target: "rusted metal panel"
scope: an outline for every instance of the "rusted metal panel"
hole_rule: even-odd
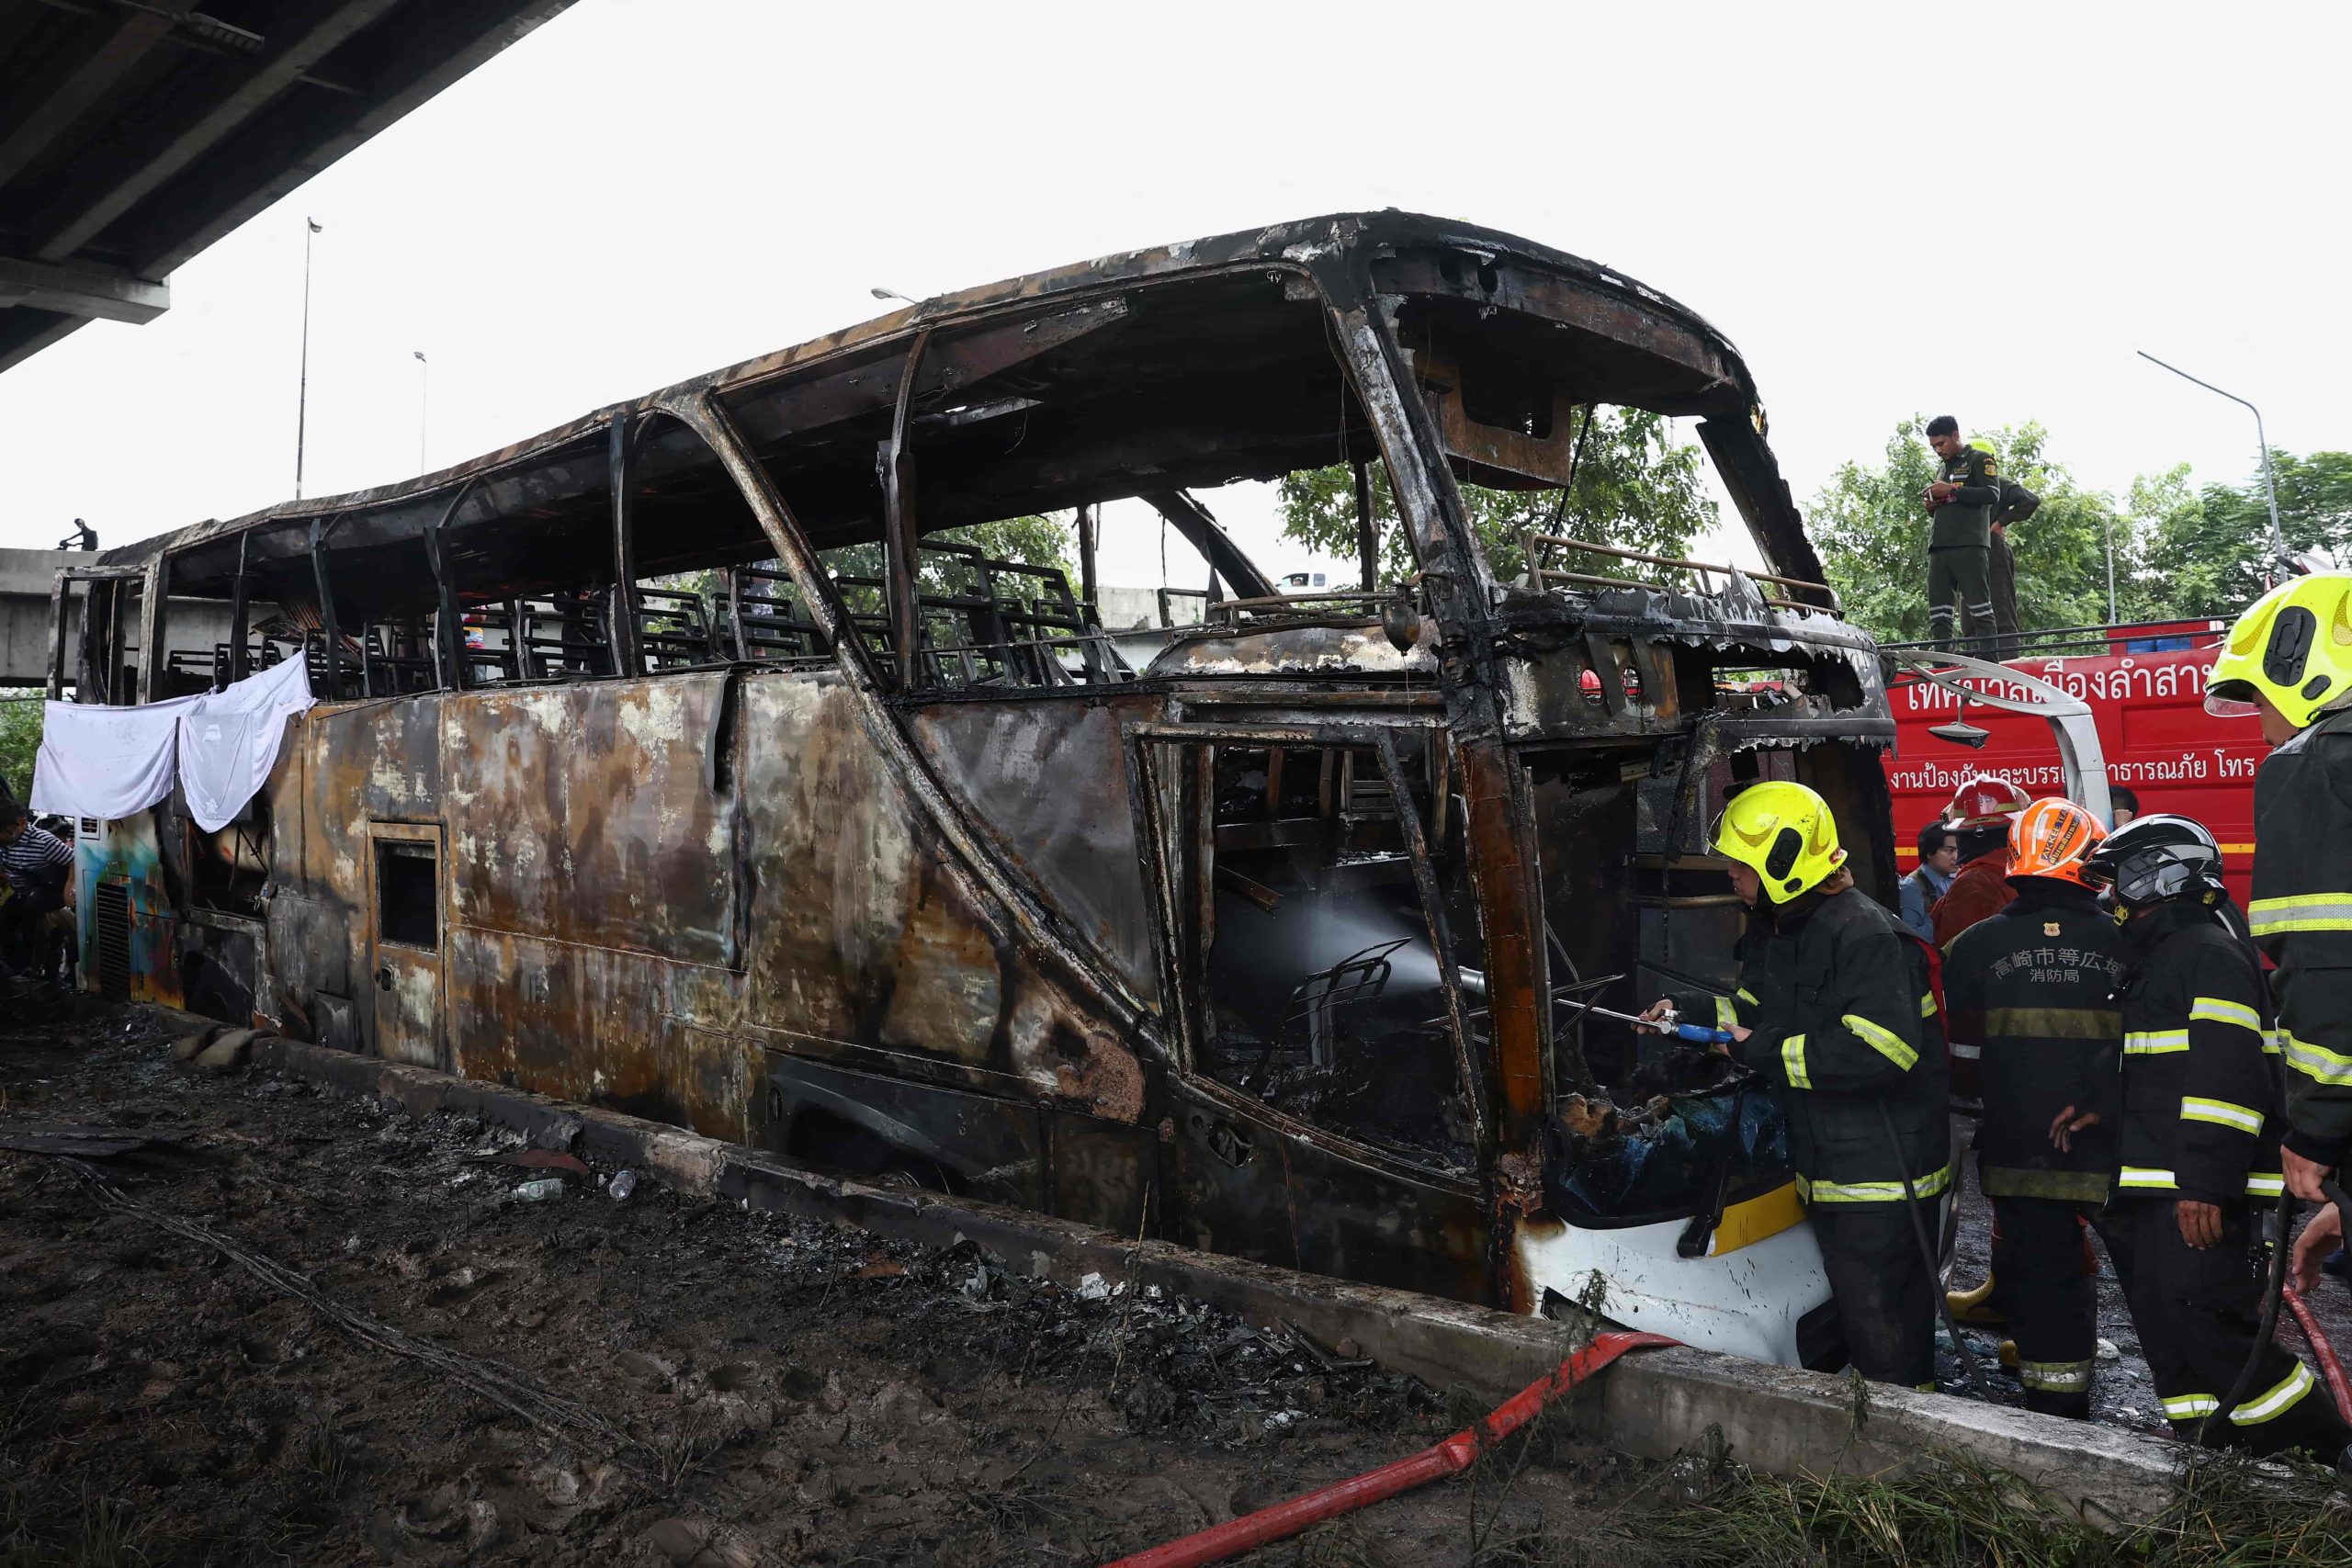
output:
[[[459,926],[450,933],[451,1009],[459,1070],[562,1098],[594,1103],[731,1138],[746,1137],[755,1049],[726,1027],[736,1011],[733,977],[638,952],[569,944],[533,936]]]
[[[1287,1149],[1290,1209],[1297,1218],[1297,1266],[1320,1273],[1473,1300],[1488,1298],[1490,1237],[1494,1229],[1478,1193],[1468,1181],[1444,1181],[1407,1168],[1376,1166],[1307,1142]]]
[[[943,704],[912,715],[910,733],[1002,853],[1036,878],[1042,890],[1137,994],[1156,1003],[1159,989],[1149,911],[1131,813],[1121,727],[1130,716],[1157,713],[1164,699],[1084,695],[1016,705]]]
[[[1156,1209],[1164,1166],[1159,1156],[1165,1147],[1153,1126],[1125,1123],[1086,1114],[1049,1110],[1041,1113],[1046,1139],[1048,1192],[1040,1208],[1128,1237],[1142,1233]]]
[[[1000,905],[933,841],[912,799],[869,745],[854,696],[833,676],[761,675],[744,682],[744,773],[760,784],[744,802],[748,838],[757,860],[751,909],[750,1021],[785,1039],[799,1035],[875,1044],[1011,1075],[1038,1093],[1130,1122],[1141,1113],[1143,1072],[1118,1023],[1047,977],[1023,947]]]
[[[732,967],[738,964],[737,746],[727,674],[713,673],[471,694],[439,704],[445,817],[450,830],[451,917],[456,925],[535,936],[578,946],[646,952],[685,963]]]
[[[944,1185],[989,1200],[1041,1208],[1048,1203],[1046,1157],[1039,1110],[1032,1103],[918,1085],[895,1077],[777,1054],[767,1062],[766,1142],[786,1154],[876,1175],[900,1174],[929,1185]]]
[[[369,824],[366,850],[368,959],[377,1051],[389,1059],[437,1069],[449,1066],[444,1009],[447,886],[445,847],[439,824]]]

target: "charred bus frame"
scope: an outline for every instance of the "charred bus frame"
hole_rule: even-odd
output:
[[[1727,342],[1688,309],[1606,268],[1504,234],[1392,212],[1328,218],[1110,258],[947,297],[617,406],[438,475],[197,526],[103,556],[73,683],[86,699],[153,700],[300,656],[321,695],[243,821],[198,835],[173,802],[139,823],[85,824],[81,875],[91,984],[194,1005],[340,1045],[627,1109],[782,1151],[1329,1273],[1538,1311],[1551,1293],[1543,1142],[1561,1094],[1626,1071],[1636,1046],[1557,1004],[1609,991],[1620,1005],[1717,976],[1736,913],[1705,833],[1725,787],[1760,774],[1805,778],[1837,805],[1862,886],[1888,897],[1894,866],[1878,750],[1894,736],[1876,651],[1838,613],[1776,467],[1751,378]],[[1597,404],[1691,417],[1770,574],[1609,552],[1531,526],[1515,574],[1488,558],[1465,500],[1471,487],[1560,495]],[[1193,495],[1215,484],[1351,467],[1363,578],[1349,592],[1283,596]],[[1097,614],[1102,506],[1145,500],[1210,568],[1206,616],[1131,667]],[[958,528],[1071,510],[1080,569],[993,554]],[[233,605],[228,646],[174,647],[164,607],[190,594]],[[1413,567],[1379,581],[1382,478]]]

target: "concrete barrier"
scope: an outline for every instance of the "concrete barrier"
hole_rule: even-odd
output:
[[[89,567],[101,558],[92,553],[0,548],[0,686],[38,686],[47,682],[54,628],[51,598],[56,573],[62,569]],[[232,618],[226,601],[174,597],[168,603],[165,623],[167,648],[202,652],[209,659],[215,644],[228,640]],[[82,611],[85,584],[72,584],[67,608],[65,681],[71,685],[77,678]],[[249,625],[257,626],[277,612],[274,605],[256,603],[249,608]]]
[[[1388,1368],[1491,1397],[1516,1391],[1552,1370],[1567,1351],[1566,1325],[1417,1293],[1355,1283],[1124,1236],[1030,1212],[926,1191],[876,1187],[642,1119],[352,1054],[266,1036],[254,1042],[252,1061],[342,1092],[381,1097],[414,1112],[471,1114],[547,1141],[568,1142],[583,1156],[636,1168],[684,1191],[855,1226],[883,1236],[940,1247],[968,1239],[1018,1271],[1075,1286],[1089,1273],[1139,1288],[1153,1285],[1216,1305],[1261,1325],[1292,1323],[1328,1345],[1348,1338]],[[2018,1478],[2094,1525],[2145,1521],[2173,1501],[2188,1452],[2176,1442],[1928,1393],[1870,1384],[1867,1416],[1857,1423],[1852,1381],[1679,1347],[1638,1353],[1615,1363],[1577,1413],[1603,1440],[1632,1455],[1660,1459],[1724,1443],[1736,1461],[1784,1476],[1899,1473],[1960,1450]]]

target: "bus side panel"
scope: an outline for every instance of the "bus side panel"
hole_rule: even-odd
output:
[[[1129,718],[1155,713],[1165,705],[1157,697],[1106,700],[1092,690],[1057,701],[944,703],[914,716],[910,733],[1006,855],[1035,878],[1045,897],[1136,996],[1156,1001],[1161,982],[1152,937],[1153,924],[1131,810],[1122,728]]]
[[[1001,1074],[1070,1107],[1130,1122],[1142,1113],[1141,1064],[1101,1010],[1041,973],[1023,947],[1011,919],[961,867],[868,741],[853,696],[835,678],[779,675],[748,678],[742,693],[746,829],[753,858],[748,1004],[752,1025],[787,1048],[794,1036],[883,1047]]]
[[[390,703],[313,707],[288,742],[304,748],[304,765],[289,783],[301,793],[298,809],[278,813],[281,830],[297,835],[298,853],[273,868],[278,886],[270,905],[271,969],[282,991],[300,1002],[322,1039],[329,1028],[326,1014],[340,999],[358,1032],[352,1043],[373,1046],[374,1015],[369,998],[370,889],[368,885],[371,822],[424,823],[438,819],[441,797],[440,706],[447,698],[428,694]],[[315,1004],[320,995],[332,999],[325,1008]]]
[[[449,933],[450,1020],[458,1071],[470,1077],[502,1080],[562,1100],[604,1106],[732,1142],[747,1139],[753,1051],[729,1027],[736,1011],[733,976],[639,953],[558,942],[529,935],[458,927]]]
[[[155,813],[150,810],[130,818],[96,823],[95,834],[77,826],[74,849],[75,910],[83,986],[104,994],[111,990],[132,1000],[178,1007],[183,1004],[178,952],[179,921],[166,886]]]
[[[451,874],[449,917],[454,926],[534,936],[586,948],[650,953],[703,965],[731,966],[736,959],[736,780],[726,705],[728,674],[710,672],[471,694],[444,701],[440,734]]]

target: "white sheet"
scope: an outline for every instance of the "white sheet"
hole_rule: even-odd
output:
[[[56,702],[45,704],[44,726],[30,803],[33,810],[106,819],[124,819],[162,803],[179,783],[193,818],[203,830],[215,831],[237,816],[266,782],[281,749],[288,718],[314,705],[304,660],[295,657],[218,692],[130,707]]]
[[[198,695],[142,705],[121,706],[45,702],[43,728],[29,804],[34,811],[109,819],[131,818],[169,797],[175,779],[178,720],[206,698]]]
[[[192,819],[204,832],[215,831],[240,814],[266,782],[281,749],[288,718],[315,705],[308,684],[306,661],[298,656],[197,701],[197,706],[178,718],[178,776]]]
[[[215,831],[237,816],[254,793],[251,785],[254,715],[244,713],[206,713],[183,716],[179,721],[178,776],[191,818],[205,831]]]

